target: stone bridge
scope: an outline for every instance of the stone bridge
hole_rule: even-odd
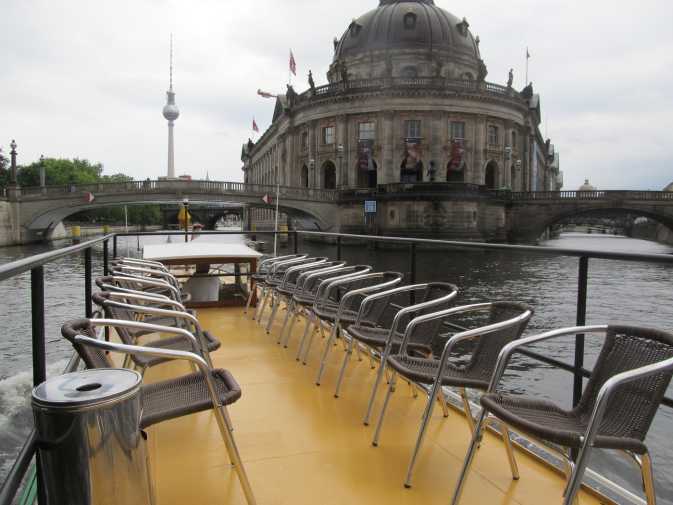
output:
[[[506,238],[513,242],[529,242],[537,240],[550,226],[569,217],[585,215],[628,214],[650,218],[673,230],[673,193],[648,191],[529,192],[493,191],[479,185],[455,183],[383,184],[374,190],[348,190],[344,191],[289,187],[280,187],[280,211],[303,221],[310,220],[322,231],[342,231],[349,226],[348,219],[362,219],[364,200],[375,200],[395,206],[407,201],[428,201],[481,202],[487,204],[499,230],[497,236],[490,236],[488,232],[480,234],[482,239],[489,240]],[[160,181],[148,181],[23,188],[7,188],[6,197],[12,209],[12,225],[17,243],[49,237],[55,226],[67,217],[80,211],[112,206],[153,203],[175,205],[187,197],[193,204],[240,204],[251,207],[274,208],[276,186],[227,182],[166,180]],[[409,234],[427,231],[441,235],[442,229],[425,230],[421,228]],[[269,206],[261,199],[267,194],[273,198]],[[376,218],[381,222],[386,216],[380,215]],[[403,228],[395,234],[405,233]],[[389,232],[381,228],[382,233]]]
[[[573,191],[516,193],[495,191],[495,196],[505,202],[508,233],[509,240],[515,242],[536,240],[551,226],[567,218],[584,215],[591,216],[605,216],[606,214],[642,216],[656,221],[673,230],[673,192],[649,191]]]
[[[19,241],[24,242],[49,237],[53,229],[65,218],[81,211],[113,206],[148,204],[179,204],[187,197],[191,204],[210,204],[239,203],[250,207],[275,208],[276,187],[269,185],[248,184],[237,182],[193,181],[171,180],[151,181],[147,180],[117,183],[19,188],[7,188],[8,201],[14,205],[15,228],[21,231]],[[320,230],[331,231],[336,229],[338,191],[331,190],[285,187],[280,186],[279,210],[290,216],[314,221]],[[272,200],[270,205],[265,204],[262,198],[268,194]]]

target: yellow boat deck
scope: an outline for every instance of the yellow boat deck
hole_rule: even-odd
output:
[[[339,400],[334,398],[334,385],[343,354],[341,348],[333,353],[321,387],[314,384],[320,345],[314,345],[307,366],[295,362],[296,348],[304,325],[297,323],[288,350],[276,345],[279,322],[269,335],[238,308],[200,310],[198,314],[203,326],[221,339],[223,347],[212,355],[215,366],[229,369],[243,388],[243,397],[229,409],[235,428],[234,435],[259,505],[448,504],[470,439],[469,429],[463,415],[453,410],[448,418],[444,418],[440,409],[436,409],[415,471],[413,489],[404,489],[403,482],[425,403],[422,397],[414,399],[409,388],[402,383],[392,398],[378,449],[371,446],[373,427],[365,427],[362,422],[374,374],[367,361],[351,360]],[[158,505],[215,504],[244,504],[245,500],[235,472],[231,469],[215,418],[210,411],[154,425],[149,430],[149,447]],[[512,481],[503,444],[496,436],[488,434],[477,456],[461,504],[527,504],[532,505],[560,503],[565,480],[559,474],[520,451],[516,453],[521,475],[520,481]],[[145,380],[151,382],[189,371],[188,364],[175,362],[155,367],[147,372]],[[579,498],[582,505],[602,503],[591,494],[583,492]],[[381,390],[376,415],[384,394]]]

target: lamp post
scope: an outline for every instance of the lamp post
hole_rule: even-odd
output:
[[[339,167],[339,171],[341,183],[342,188],[347,186],[347,174],[344,174],[343,169],[343,162],[344,148],[343,144],[338,144],[337,149],[337,156]]]
[[[15,140],[12,140],[10,145],[11,151],[10,150],[11,162],[11,170],[10,183],[13,187],[17,185],[17,167],[16,163],[17,153],[16,149],[17,147]]]
[[[189,213],[189,199],[185,197],[182,202],[184,211],[184,224],[185,238],[184,236],[185,243],[188,243],[188,235]]]
[[[45,161],[44,155],[41,155],[39,160],[40,162],[39,174],[40,178],[40,186],[41,188],[45,188],[46,184],[46,170],[44,164],[44,159]]]

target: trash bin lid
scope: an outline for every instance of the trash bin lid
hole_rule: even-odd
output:
[[[115,403],[132,395],[138,391],[142,379],[140,373],[126,369],[92,369],[53,377],[33,389],[32,400],[34,406],[53,409],[79,409],[109,403]]]

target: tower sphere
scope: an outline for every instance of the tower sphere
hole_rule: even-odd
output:
[[[168,92],[168,103],[164,106],[163,111],[163,115],[166,120],[170,121],[174,121],[178,119],[180,114],[179,110],[175,102],[175,93],[171,92]]]

